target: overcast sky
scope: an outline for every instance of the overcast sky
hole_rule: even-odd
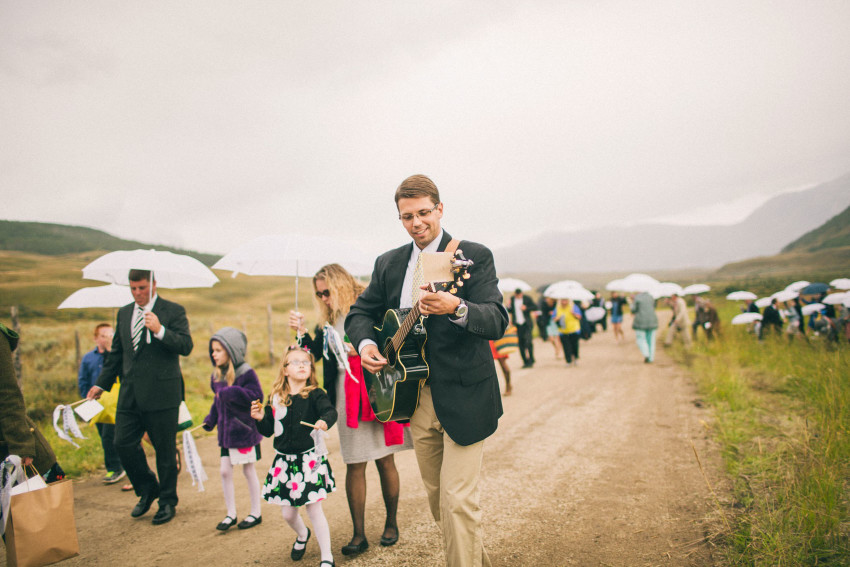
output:
[[[445,205],[444,225],[454,236],[481,241],[496,249],[548,229],[599,226],[668,217],[679,221],[734,222],[772,195],[817,184],[850,171],[850,1],[606,2],[602,1],[456,2],[114,1],[0,1],[0,186],[4,201],[0,218],[92,226],[122,237],[222,253],[256,236],[300,230],[357,238],[380,250],[406,242],[391,196],[397,184],[411,173],[426,173],[439,185]]]

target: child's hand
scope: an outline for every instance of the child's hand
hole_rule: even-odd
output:
[[[324,420],[321,419],[317,420],[314,426],[314,429],[319,429],[323,431],[327,431],[328,429],[327,423]]]
[[[260,400],[255,400],[251,402],[251,409],[250,414],[252,418],[258,421],[262,420],[264,416],[264,410],[262,404]]]

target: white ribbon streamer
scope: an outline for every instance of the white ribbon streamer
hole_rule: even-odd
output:
[[[324,456],[328,454],[328,450],[325,442],[325,438],[330,436],[329,434],[319,429],[315,429],[309,434],[314,438],[315,451],[317,456]]]
[[[0,466],[0,517],[0,535],[5,534],[6,525],[10,508],[11,490],[14,485],[26,480],[20,457],[16,455],[9,455]]]
[[[80,446],[71,439],[69,432],[75,437],[79,439],[87,439],[82,434],[76,422],[73,409],[70,405],[59,405],[54,409],[53,416],[53,423],[55,431],[60,438],[69,442],[77,448]],[[61,430],[58,424],[61,415],[63,423]]]
[[[323,355],[325,359],[329,359],[328,352],[329,347],[339,361],[341,361],[345,369],[346,373],[356,384],[360,382],[353,374],[351,370],[343,340],[337,330],[329,323],[325,323],[323,328],[325,340],[323,346]]]
[[[203,483],[208,477],[205,471],[196,447],[194,439],[190,432],[187,430],[183,432],[182,443],[183,441],[184,460],[186,463],[187,469],[192,479],[192,485],[195,486],[197,482],[199,492],[205,491]]]

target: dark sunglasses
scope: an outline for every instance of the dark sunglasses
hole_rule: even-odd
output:
[[[326,297],[330,297],[331,293],[327,288],[326,290],[320,291],[316,291],[315,294],[318,298]]]

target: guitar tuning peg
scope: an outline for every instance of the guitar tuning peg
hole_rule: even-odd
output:
[[[458,281],[456,285],[459,287],[462,287],[464,285],[463,281]]]
[[[470,278],[470,274],[467,272],[465,272],[462,277],[464,278],[462,279],[468,279]]]
[[[454,295],[457,294],[457,290],[458,291],[456,287],[452,287],[449,291],[450,291],[450,293]]]

